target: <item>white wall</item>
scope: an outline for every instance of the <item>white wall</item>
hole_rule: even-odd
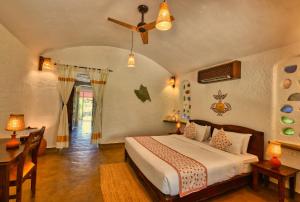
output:
[[[135,69],[129,69],[126,67],[128,50],[126,50],[110,47],[82,47],[68,48],[55,51],[50,51],[44,54],[53,57],[55,61],[63,63],[86,66],[108,67],[114,70],[109,79],[106,90],[104,104],[103,137],[103,143],[116,142],[123,141],[124,137],[128,135],[157,134],[164,134],[173,130],[173,126],[162,122],[163,117],[173,109],[176,102],[173,98],[178,91],[167,86],[167,80],[171,75],[161,66],[146,57],[136,54],[136,61],[137,64]],[[16,38],[4,27],[0,24],[0,68],[1,72],[0,77],[0,132],[3,137],[8,137],[10,133],[4,130],[8,115],[11,113],[24,113],[26,125],[35,126],[39,127],[45,124],[46,128],[45,137],[48,142],[48,147],[54,147],[58,125],[61,102],[57,89],[57,77],[54,71],[38,71],[38,55],[33,54]],[[137,99],[134,93],[134,89],[138,89],[140,84],[144,84],[148,88],[152,101],[144,103]]]
[[[180,75],[180,80],[189,79],[191,82],[191,105],[192,103],[191,117],[195,119],[202,119],[221,124],[234,124],[248,127],[265,132],[265,143],[266,145],[268,140],[275,139],[276,135],[274,125],[272,121],[274,110],[279,110],[273,104],[272,95],[273,87],[273,67],[281,60],[290,56],[299,54],[300,50],[300,44],[295,44],[290,46],[261,53],[237,59],[242,61],[242,72],[241,79],[237,80],[214,83],[205,85],[197,83],[197,70],[186,74]],[[217,101],[211,96],[217,93],[219,89],[224,93],[229,93],[225,101],[231,104],[232,110],[226,113],[222,116],[217,116],[210,108],[211,104]],[[282,163],[300,169],[300,153],[295,151],[283,149]],[[297,184],[297,191],[300,192],[300,179],[298,175]]]
[[[47,57],[51,57],[55,61],[59,63],[93,67],[99,67],[104,68],[108,67],[114,71],[109,77],[104,96],[103,117],[103,138],[102,143],[122,142],[126,136],[149,134],[164,134],[171,131],[174,126],[162,122],[165,115],[171,111],[176,103],[174,96],[178,91],[167,86],[167,81],[171,75],[161,66],[144,56],[136,54],[136,68],[132,69],[127,67],[128,50],[103,46],[82,46],[80,47],[74,47],[57,50],[49,51],[43,55]],[[139,89],[140,83],[147,87],[152,101],[143,103],[138,99],[134,93],[134,89]],[[55,113],[53,116],[57,116]]]
[[[42,125],[46,126],[45,138],[51,143],[55,140],[54,134],[56,133],[57,127],[57,118],[52,118],[56,116],[59,103],[56,88],[56,78],[54,74],[50,72],[42,72],[38,71],[38,56],[33,54],[16,38],[3,26],[0,24],[0,86],[0,133],[8,135],[2,135],[2,138],[9,137],[10,132],[4,130],[7,119],[10,113],[25,113],[25,121],[26,125],[41,127]]]

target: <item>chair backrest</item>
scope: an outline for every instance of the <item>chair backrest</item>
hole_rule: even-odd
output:
[[[44,133],[45,129],[44,125],[40,130],[32,132],[30,134],[27,141],[26,140],[25,146],[23,151],[23,155],[25,158],[27,157],[29,152],[31,152],[32,159],[33,163],[37,163],[37,157],[39,148],[41,141],[43,138]]]
[[[32,132],[30,134],[25,144],[24,150],[23,151],[18,160],[17,175],[17,181],[21,181],[23,176],[23,170],[26,159],[28,156],[30,151],[31,153],[32,162],[35,164],[37,164],[37,159],[39,147],[44,134],[45,129],[44,125],[40,130]]]

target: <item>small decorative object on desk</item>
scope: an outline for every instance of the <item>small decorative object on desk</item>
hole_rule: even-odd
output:
[[[25,129],[24,116],[23,114],[10,114],[7,124],[6,129],[8,131],[13,131],[13,135],[12,133],[11,138],[6,144],[6,148],[9,149],[14,149],[19,147],[20,143],[16,138],[16,131],[21,131]]]
[[[280,158],[281,154],[281,144],[277,142],[273,141],[270,141],[267,149],[267,154],[272,158],[269,160],[271,167],[272,165],[272,169],[278,169],[281,165],[281,163],[279,159],[277,158]]]
[[[177,127],[176,134],[182,134],[180,128],[181,128],[181,124],[179,120],[176,124],[176,129]]]

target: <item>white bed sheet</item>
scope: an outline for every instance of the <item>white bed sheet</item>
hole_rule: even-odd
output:
[[[234,176],[243,173],[250,172],[250,163],[259,160],[256,156],[251,154],[239,155],[232,154],[214,148],[204,143],[189,139],[181,135],[169,135],[165,136],[151,136],[156,140],[181,153],[202,163],[207,168],[208,176],[208,186],[213,184],[219,182],[229,179]],[[179,181],[177,171],[168,164],[159,158],[132,138],[128,136],[125,140],[125,147],[130,157],[151,183],[157,187],[162,193],[170,195],[177,195],[179,192]]]

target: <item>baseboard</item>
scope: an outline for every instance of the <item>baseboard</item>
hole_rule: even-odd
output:
[[[100,149],[110,149],[124,147],[125,143],[111,143],[107,144],[100,144]]]

